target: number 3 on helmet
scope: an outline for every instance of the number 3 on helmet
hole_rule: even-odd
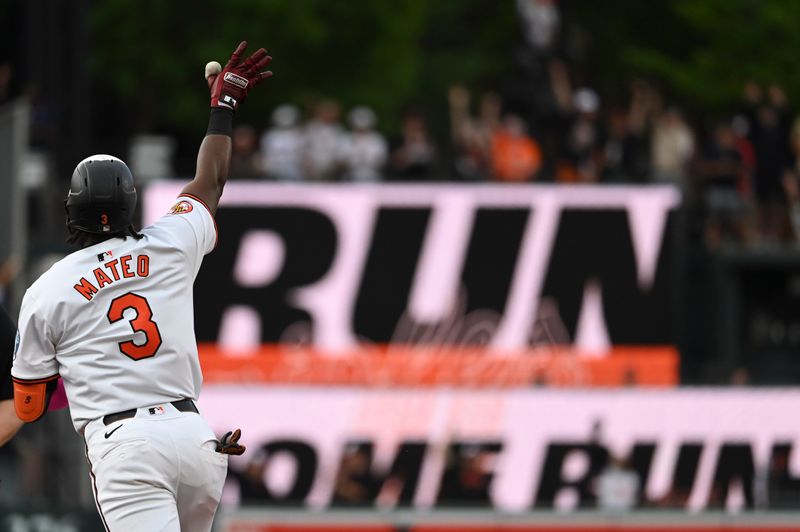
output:
[[[122,234],[132,224],[137,198],[131,171],[123,161],[110,155],[99,154],[86,158],[77,165],[72,175],[69,192],[65,204],[68,220],[67,226],[72,230],[78,230],[94,234]]]

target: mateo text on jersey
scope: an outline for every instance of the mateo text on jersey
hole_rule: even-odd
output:
[[[95,268],[90,276],[83,277],[74,285],[74,289],[87,300],[91,301],[93,297],[98,291],[106,286],[122,279],[137,277],[147,277],[149,274],[149,256],[145,254],[136,256],[135,262],[131,255],[127,255],[123,256],[118,259],[114,259],[104,263],[102,267]],[[86,277],[94,277],[94,283]]]

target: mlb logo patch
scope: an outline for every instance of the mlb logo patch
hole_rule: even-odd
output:
[[[148,409],[148,411],[150,415],[161,415],[165,413],[165,410],[163,406],[155,406],[157,407],[152,407]]]

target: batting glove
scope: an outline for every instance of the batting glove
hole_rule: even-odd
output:
[[[235,431],[229,431],[218,441],[216,449],[217,452],[230,455],[240,455],[244,453],[246,449],[246,447],[238,443],[241,433],[240,429],[236,429]]]
[[[264,48],[260,48],[248,58],[241,62],[241,58],[247,46],[247,41],[242,41],[233,53],[223,69],[218,62],[210,62],[206,67],[205,75],[210,89],[211,103],[212,108],[217,107],[226,108],[235,111],[245,99],[250,89],[264,80],[272,76],[272,71],[262,71],[272,60]]]

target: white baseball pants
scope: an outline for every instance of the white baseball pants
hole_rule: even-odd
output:
[[[84,431],[96,502],[106,529],[111,532],[180,531],[203,532],[210,531],[227,473],[227,455],[215,452],[216,437],[200,415],[192,412],[181,412],[168,403],[138,409],[135,417],[118,421],[106,426],[101,419],[90,422]]]

